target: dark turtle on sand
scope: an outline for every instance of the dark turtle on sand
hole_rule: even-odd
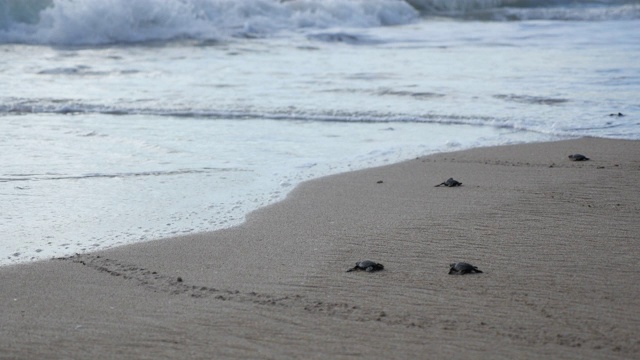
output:
[[[571,154],[573,155],[569,155],[568,158],[573,161],[585,161],[590,159],[581,154]]]
[[[462,275],[470,273],[482,273],[482,271],[477,268],[477,267],[465,262],[457,262],[459,263],[454,263],[450,264],[450,269],[449,274],[460,275]]]
[[[461,186],[462,184],[462,183],[457,181],[452,178],[450,178],[445,181],[435,186],[436,187],[442,186],[443,185],[447,187],[452,187]]]
[[[370,260],[364,260],[356,263],[355,267],[348,269],[347,272],[363,270],[363,271],[370,272],[379,271],[384,269],[383,265]]]

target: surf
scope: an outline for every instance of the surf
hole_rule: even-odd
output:
[[[640,5],[635,1],[625,0],[591,1],[548,0],[544,1],[520,0],[348,0],[291,0],[287,1],[267,0],[139,0],[134,2],[126,0],[6,0],[0,3],[0,43],[83,46],[139,43],[190,39],[215,41],[272,36],[288,32],[301,32],[332,28],[361,28],[403,25],[427,18],[443,18],[456,20],[491,21],[556,20],[577,21],[626,20],[640,19]]]

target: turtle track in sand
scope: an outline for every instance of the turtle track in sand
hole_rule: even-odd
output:
[[[77,254],[71,256],[54,258],[59,261],[68,261],[108,275],[119,277],[124,281],[131,282],[157,293],[164,293],[176,296],[189,296],[193,298],[208,299],[219,301],[231,301],[283,308],[296,309],[310,313],[361,322],[376,321],[388,325],[423,328],[433,325],[433,320],[406,314],[391,315],[381,309],[366,308],[358,304],[352,304],[345,302],[330,302],[316,299],[312,299],[299,295],[275,295],[253,292],[243,292],[232,289],[220,289],[203,285],[190,284],[187,279],[176,276],[171,276],[146,268],[97,255],[85,254]]]
[[[442,331],[446,333],[472,332],[483,331],[523,343],[553,343],[568,347],[579,347],[584,346],[598,350],[605,348],[611,348],[613,352],[637,353],[639,342],[629,343],[628,339],[618,339],[600,334],[595,335],[586,329],[571,333],[556,333],[552,330],[548,331],[546,326],[523,327],[513,324],[505,324],[498,318],[493,319],[481,317],[472,319],[452,318],[448,315],[444,316],[433,313],[419,315],[406,312],[396,312],[392,310],[363,306],[354,302],[334,302],[311,298],[300,295],[276,295],[253,292],[243,292],[231,289],[220,289],[209,286],[190,284],[188,278],[179,280],[177,276],[172,276],[114,259],[88,254],[77,254],[72,256],[54,258],[58,261],[67,261],[107,275],[117,277],[124,282],[143,287],[150,292],[168,294],[172,296],[186,296],[203,301],[230,301],[269,307],[286,311],[299,311],[315,316],[322,316],[358,322],[374,322],[384,326],[398,326],[427,334]],[[559,321],[551,312],[545,316],[546,321],[554,322]]]

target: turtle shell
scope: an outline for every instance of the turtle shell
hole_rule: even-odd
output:
[[[435,186],[437,187],[441,186],[452,187],[461,186],[462,184],[462,183],[452,178],[450,178],[445,181]]]
[[[463,275],[469,273],[483,273],[477,267],[465,262],[457,262],[459,263],[454,263],[450,264],[450,269],[449,274],[458,274]]]
[[[361,270],[369,272],[379,271],[384,269],[384,266],[382,264],[369,260],[364,260],[356,262],[355,267],[354,267],[346,271],[354,271]]]
[[[581,154],[572,154],[567,157],[573,161],[585,161],[590,159]]]

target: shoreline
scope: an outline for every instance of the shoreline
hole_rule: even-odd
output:
[[[108,358],[116,355],[135,358],[182,357],[268,358],[350,358],[366,356],[407,357],[411,356],[452,357],[532,358],[542,355],[557,358],[630,358],[640,354],[640,344],[633,335],[640,330],[640,303],[639,274],[631,269],[640,255],[638,237],[640,141],[582,138],[582,139],[481,148],[432,155],[391,165],[344,173],[304,182],[291,191],[285,199],[250,213],[243,224],[227,229],[129,245],[60,259],[0,267],[3,310],[0,346],[9,358],[23,358],[51,356]],[[385,270],[378,273],[344,272],[364,257],[384,263]],[[449,262],[469,261],[485,273],[461,276],[447,275]],[[464,184],[458,188],[433,187],[451,176]],[[566,155],[583,152],[591,161],[571,163]]]
[[[276,166],[277,170],[268,171],[250,166],[234,166],[221,171],[219,180],[215,175],[218,170],[198,176],[190,176],[182,181],[167,179],[160,175],[157,182],[152,179],[144,185],[122,185],[126,177],[120,178],[122,174],[154,174],[158,170],[144,169],[130,173],[106,170],[57,185],[67,190],[52,196],[43,195],[57,187],[37,187],[27,184],[16,190],[22,194],[17,198],[9,196],[8,201],[17,201],[20,205],[5,215],[12,220],[9,224],[0,255],[0,267],[67,256],[77,253],[96,252],[123,246],[185,235],[210,232],[241,225],[248,214],[261,208],[283,200],[293,188],[303,182],[346,172],[394,164],[415,158],[419,152],[447,152],[446,144],[427,150],[409,146],[404,150],[385,155],[381,153],[370,157],[351,157],[341,160],[329,155],[335,162],[306,158],[302,165]],[[413,135],[412,139],[405,139],[411,144],[418,142],[426,145],[439,136],[423,136],[427,132]],[[524,136],[511,136],[513,142],[532,142],[541,140],[528,133]],[[93,179],[111,178],[114,174],[118,180],[114,186],[110,180],[104,182]],[[379,125],[372,125],[377,129],[360,134],[380,135]],[[227,171],[234,173],[238,172],[254,174],[249,176],[228,176]],[[470,143],[456,145],[456,150],[469,149]],[[269,163],[269,156],[253,160],[258,163]],[[392,141],[386,135],[378,139],[389,145]],[[372,141],[375,145],[368,150],[380,147],[380,143]],[[402,132],[403,124],[394,130]],[[496,145],[489,141],[483,147]],[[451,125],[435,125],[446,128]],[[20,201],[20,197],[31,200]]]

